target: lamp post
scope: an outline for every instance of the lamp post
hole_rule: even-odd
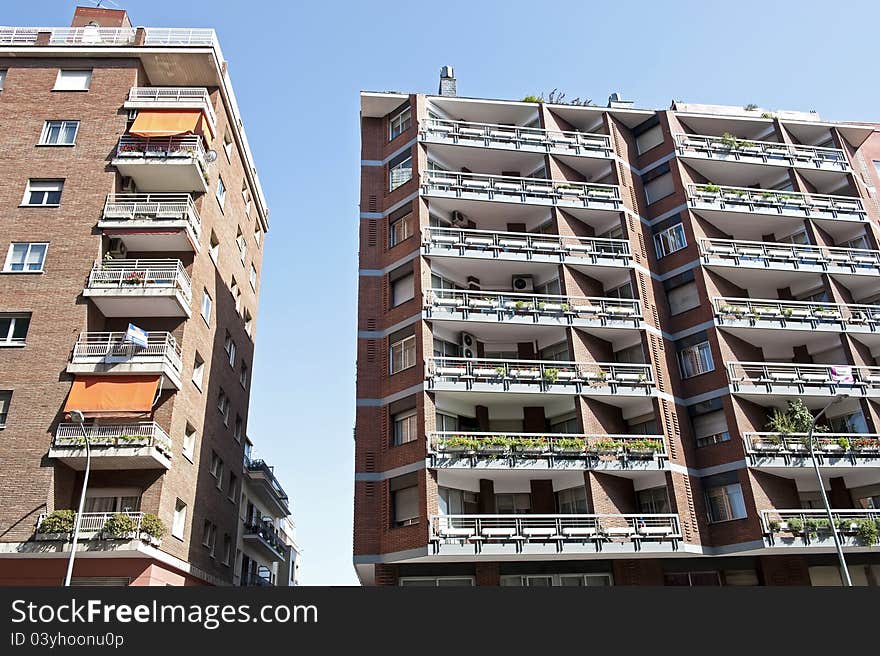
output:
[[[849,397],[848,393],[837,396],[830,402],[814,417],[807,436],[813,466],[817,478],[822,501],[826,511],[838,558],[841,577],[844,586],[851,587],[852,583],[846,563],[844,554],[837,527],[834,522],[833,514],[824,487],[815,452],[813,433],[819,420],[831,406]]]
[[[64,584],[65,587],[70,587],[75,557],[86,496],[86,492],[90,473],[90,444],[88,435],[84,427],[84,415],[82,411],[72,409],[69,413],[71,419],[75,422],[79,424],[84,440],[86,449],[86,463],[84,476],[80,498],[78,511],[75,518],[72,542]]]

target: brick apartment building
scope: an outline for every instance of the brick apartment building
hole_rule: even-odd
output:
[[[880,583],[880,553],[873,535],[880,512],[880,251],[878,247],[880,136],[873,125],[825,122],[817,114],[674,102],[669,110],[643,110],[612,95],[606,107],[457,97],[451,69],[443,69],[439,94],[361,93],[362,144],[354,541],[354,565],[364,585],[840,585],[831,532],[802,435],[780,435],[767,427],[774,410],[799,397],[814,413],[841,394],[850,395],[829,408],[818,448],[820,466],[855,585]]]
[[[223,57],[213,29],[133,28],[125,11],[79,7],[70,28],[0,27],[0,121],[6,135],[0,151],[0,205],[3,209],[5,258],[0,279],[0,463],[0,584],[61,584],[70,548],[70,509],[77,509],[85,466],[85,431],[92,446],[92,467],[73,582],[81,584],[184,585],[247,583],[251,573],[269,572],[286,553],[270,554],[257,563],[244,557],[245,549],[278,539],[274,526],[263,522],[238,525],[243,481],[272,469],[246,460],[245,443],[263,243],[268,226],[267,209]],[[71,421],[70,410],[83,411],[84,426]]]

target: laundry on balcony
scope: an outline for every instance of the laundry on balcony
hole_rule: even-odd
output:
[[[150,415],[158,392],[160,375],[144,376],[76,376],[64,407],[65,414],[75,410],[81,411],[88,418],[142,418]]]
[[[129,134],[142,137],[165,137],[189,134],[201,134],[205,132],[205,126],[211,132],[210,122],[206,120],[203,111],[199,109],[158,110],[140,110],[134,122],[129,130]]]

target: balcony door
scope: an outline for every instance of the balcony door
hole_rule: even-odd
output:
[[[95,488],[87,491],[84,512],[91,513],[105,513],[136,512],[140,511],[141,491],[135,488]]]

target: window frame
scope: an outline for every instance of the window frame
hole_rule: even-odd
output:
[[[720,523],[745,519],[748,517],[748,511],[745,504],[741,483],[735,482],[714,486],[706,489],[706,507],[709,524]],[[724,509],[728,516],[723,518],[714,518],[712,499],[717,497],[722,500],[724,505]],[[734,507],[731,501],[735,496],[730,495],[729,488],[738,488],[738,495],[740,506],[743,512],[742,516],[734,516]],[[720,491],[720,494],[714,495],[712,493]]]
[[[9,327],[5,336],[0,335],[0,348],[21,347],[26,346],[27,335],[31,318],[31,314],[27,313],[0,313],[0,321],[8,319],[10,322]],[[18,338],[18,340],[14,337],[16,324],[20,320],[26,320],[24,337]]]
[[[49,242],[11,242],[7,254],[2,273],[23,274],[32,274],[43,273],[48,249]],[[10,268],[12,265],[12,258],[14,251],[16,245],[21,245],[23,244],[27,245],[22,263],[22,267],[26,267],[28,263],[28,258],[34,246],[42,246],[43,250],[42,257],[39,263],[39,269],[30,269],[14,270]]]
[[[52,91],[69,92],[89,92],[94,69],[67,69],[59,68]],[[73,74],[75,73],[85,74],[85,83],[82,88],[64,87],[60,86],[65,74]]]
[[[203,391],[204,377],[204,371],[206,364],[204,359],[197,350],[193,361],[193,370],[192,381],[200,391]]]
[[[218,179],[217,186],[215,192],[215,196],[221,209],[224,209],[225,205],[226,192],[226,188],[225,184],[222,179],[222,176],[218,175]]]
[[[410,238],[414,235],[411,222],[412,212],[389,222],[389,248],[393,248]],[[403,226],[403,230],[401,231],[401,235],[397,235],[398,231],[395,227],[399,225]]]
[[[706,340],[685,347],[677,352],[680,375],[683,380],[692,378],[715,371],[714,360],[710,342],[707,338]],[[685,353],[696,353],[695,362],[699,363],[700,367],[693,373],[688,374],[685,370]],[[706,355],[708,359],[708,367],[706,367],[706,363],[702,361],[701,355]]]
[[[658,259],[662,258],[684,249],[688,247],[687,235],[682,222],[679,222],[653,235],[656,255]],[[677,242],[671,236],[676,229],[680,230],[681,244],[677,246]],[[674,247],[670,250],[666,251],[666,243],[670,243]]]
[[[415,334],[403,338],[395,342],[390,343],[389,348],[389,375],[393,375],[401,372],[416,366],[416,345]],[[394,366],[395,360],[395,347],[399,347],[401,352],[401,367],[396,370]],[[408,365],[405,356],[409,349],[408,342],[411,342],[412,356],[411,361]]]
[[[62,147],[66,147],[75,146],[80,124],[80,120],[45,120],[37,146]],[[59,124],[59,129],[58,133],[60,136],[66,133],[65,127],[72,123],[74,127],[72,142],[51,142],[47,140],[50,133],[52,124]]]
[[[0,390],[0,430],[5,429],[7,426],[9,412],[13,395],[13,390]]]
[[[399,446],[414,442],[418,440],[418,413],[416,408],[412,408],[395,414],[391,416],[392,427],[391,446]],[[402,430],[404,426],[408,426],[410,431],[409,435],[409,439],[399,439],[406,431]],[[398,432],[398,427],[402,428]]]
[[[409,182],[413,177],[413,156],[410,149],[409,155],[405,157],[392,166],[392,162],[398,159],[399,155],[388,162],[387,168],[388,172],[388,189],[389,193]],[[404,179],[400,176],[395,176],[395,171],[403,171],[407,170],[406,164],[408,164],[409,176]],[[398,181],[395,183],[395,178]]]
[[[20,207],[38,208],[42,207],[49,208],[55,208],[60,207],[65,184],[65,179],[50,178],[45,179],[39,178],[28,178]],[[43,202],[37,203],[31,202],[32,193],[44,193],[44,199],[48,200],[50,193],[58,193],[58,199],[56,203]],[[34,190],[34,182],[38,185],[45,185],[47,188],[42,190],[38,189]],[[58,183],[58,189],[49,189],[48,187],[53,183]]]
[[[207,325],[210,326],[210,319],[213,306],[213,300],[210,294],[206,288],[204,287],[202,301],[200,307],[200,314]]]
[[[187,504],[177,497],[175,504],[174,513],[172,518],[171,535],[176,538],[182,541],[185,539],[186,519],[188,508]]]
[[[393,140],[408,130],[412,127],[412,106],[408,104],[394,115],[389,117],[389,142]]]

